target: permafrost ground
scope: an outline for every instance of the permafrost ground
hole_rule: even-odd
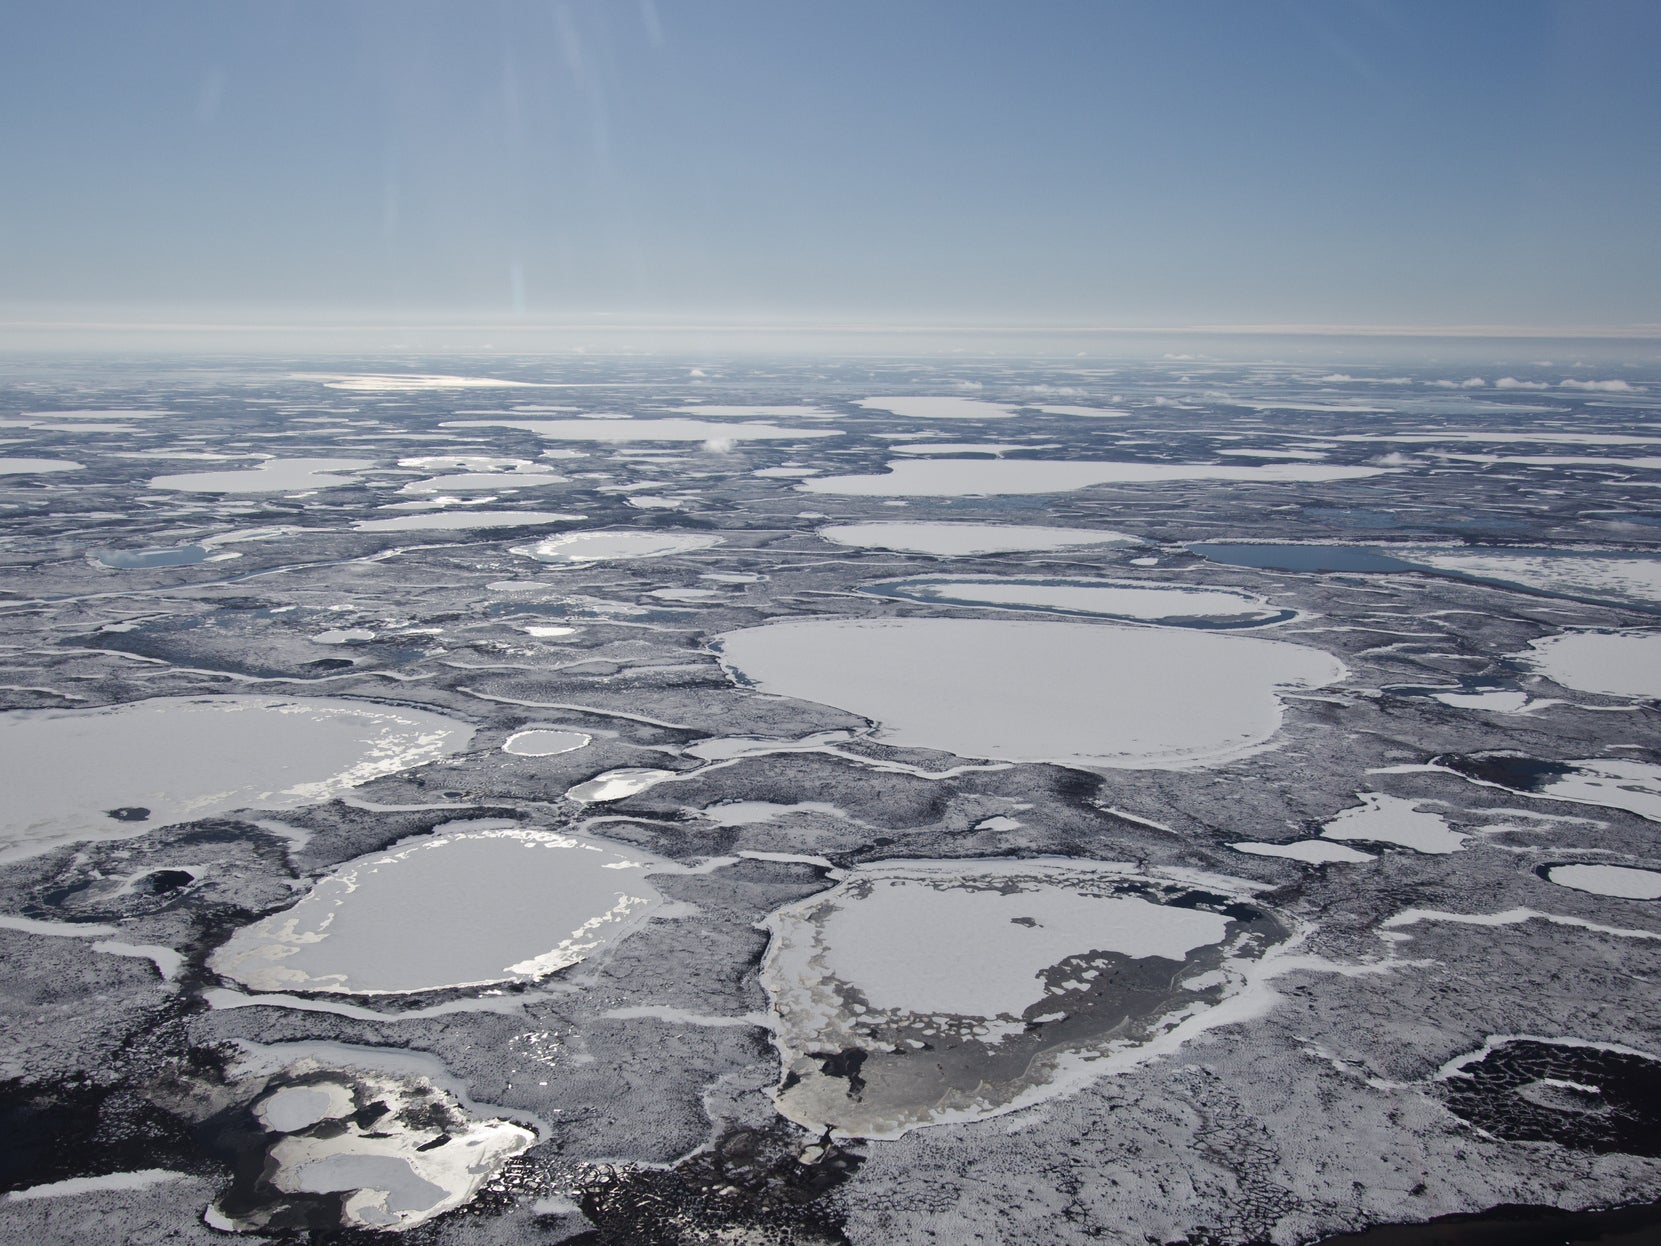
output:
[[[434,360],[415,368],[329,364],[15,365],[0,398],[0,948],[5,956],[0,1238],[34,1243],[407,1240],[426,1243],[1305,1243],[1345,1231],[1523,1203],[1572,1210],[1661,1200],[1661,850],[1661,605],[1661,373],[1504,365],[1536,387],[1514,403],[1461,368],[840,363]]]

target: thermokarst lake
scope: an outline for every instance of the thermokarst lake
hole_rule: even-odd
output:
[[[1652,985],[1661,974],[1661,519],[1661,375],[1637,348],[1459,344],[1378,364],[1340,340],[1200,358],[685,359],[637,355],[215,359],[210,366],[24,360],[1,382],[0,937],[6,959],[0,1237],[21,1242],[757,1243],[1138,1242],[1303,1246],[1329,1240],[1480,1243],[1519,1224],[1661,1233],[1661,1034]]]

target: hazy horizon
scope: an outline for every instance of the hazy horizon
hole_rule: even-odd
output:
[[[1661,169],[1643,155],[1661,140],[1661,112],[1645,59],[1661,30],[1654,5],[1519,3],[1500,12],[1412,2],[1262,6],[1054,3],[1034,12],[981,3],[808,7],[750,4],[306,3],[206,7],[177,0],[127,7],[73,1],[14,11],[0,61],[0,100],[11,123],[0,220],[9,267],[0,298],[0,344],[19,349],[98,325],[316,326],[323,331],[567,332],[661,333],[668,324],[724,339],[818,326],[880,332],[1205,332],[1217,328],[1661,336]]]

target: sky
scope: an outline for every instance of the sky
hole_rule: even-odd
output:
[[[1099,326],[1340,325],[1661,329],[1661,95],[1654,87],[1661,9],[1653,0],[1431,0],[1002,0],[570,0],[540,3],[410,0],[5,0],[0,5],[0,321],[415,322]]]

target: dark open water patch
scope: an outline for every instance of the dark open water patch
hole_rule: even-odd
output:
[[[1319,572],[1399,572],[1419,569],[1414,564],[1385,554],[1374,548],[1336,545],[1198,543],[1188,546],[1189,550],[1215,563],[1271,570]]]
[[[1389,1225],[1319,1239],[1315,1246],[1594,1246],[1654,1246],[1661,1241],[1661,1202],[1571,1213],[1551,1206],[1503,1205],[1478,1213],[1461,1213],[1438,1217],[1421,1223]]]
[[[1517,792],[1537,792],[1551,780],[1578,772],[1578,768],[1566,763],[1533,758],[1521,753],[1496,752],[1465,755],[1450,754],[1433,757],[1430,764],[1443,767],[1474,781],[1491,784]]]

